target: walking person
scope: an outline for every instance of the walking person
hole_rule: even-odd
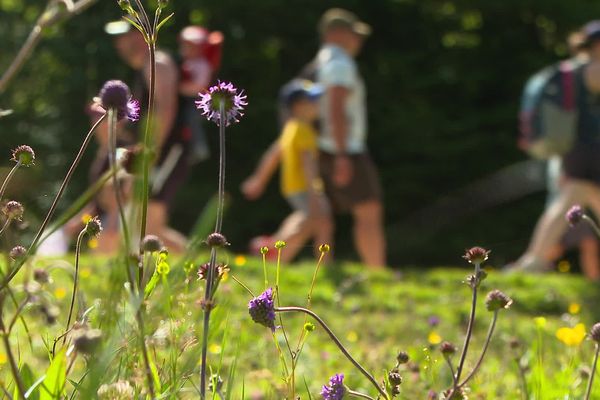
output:
[[[355,246],[363,263],[371,267],[383,267],[386,263],[386,242],[383,225],[383,215],[382,192],[377,171],[367,149],[367,115],[365,86],[358,70],[355,58],[359,53],[365,40],[371,34],[371,27],[362,21],[354,14],[346,10],[335,8],[327,11],[320,20],[319,29],[322,44],[315,61],[316,80],[325,90],[320,102],[320,120],[319,157],[321,174],[327,194],[337,212],[350,213],[353,218],[353,230]]]

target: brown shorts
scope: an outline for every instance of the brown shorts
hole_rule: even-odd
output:
[[[335,155],[321,151],[319,157],[320,167],[320,171],[325,187],[326,193],[330,200],[335,210],[339,212],[347,212],[352,210],[355,206],[368,201],[380,201],[382,196],[382,191],[377,170],[369,154],[363,153],[349,156],[352,162],[353,168],[353,174],[352,179],[348,185],[341,187],[334,184],[332,180],[334,165]]]

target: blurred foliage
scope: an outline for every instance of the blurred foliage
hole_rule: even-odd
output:
[[[278,194],[276,180],[257,205],[243,200],[237,187],[278,132],[275,98],[279,87],[298,72],[314,55],[319,47],[315,26],[324,9],[340,5],[354,11],[374,26],[374,31],[358,61],[369,91],[369,146],[380,169],[385,190],[390,263],[434,263],[454,257],[464,248],[476,242],[496,249],[503,259],[514,258],[524,248],[535,221],[543,207],[542,196],[535,196],[475,215],[431,235],[416,235],[399,228],[403,219],[443,195],[525,157],[515,149],[517,105],[523,83],[530,74],[567,54],[564,39],[569,32],[600,13],[600,3],[589,0],[530,0],[484,1],[396,0],[360,1],[302,0],[218,1],[176,0],[170,5],[176,16],[161,32],[160,45],[175,52],[177,32],[188,23],[202,24],[225,33],[224,64],[218,76],[246,89],[250,105],[242,122],[228,131],[229,170],[227,187],[232,197],[224,227],[235,248],[243,250],[251,236],[273,231],[288,210]],[[89,125],[83,108],[107,78],[130,79],[131,74],[116,56],[109,37],[103,33],[103,23],[121,17],[116,2],[102,0],[84,13],[48,31],[33,57],[0,100],[0,108],[15,110],[14,114],[0,120],[0,154],[8,155],[9,149],[24,142],[33,145],[39,155],[37,168],[18,172],[22,187],[14,186],[12,195],[23,199],[27,188],[29,209],[45,209]],[[40,0],[0,0],[0,71],[4,71],[24,40],[45,2]],[[181,189],[173,215],[173,224],[185,232],[216,188],[216,160],[196,166],[188,185]],[[342,217],[338,225],[338,255],[351,256],[350,220]],[[63,207],[85,188],[93,148],[68,192]],[[213,140],[217,128],[207,127]],[[435,226],[435,220],[423,222]]]

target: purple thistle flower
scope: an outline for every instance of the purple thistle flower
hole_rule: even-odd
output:
[[[346,393],[346,389],[343,383],[344,375],[342,374],[336,374],[330,378],[329,385],[324,385],[320,394],[321,394],[324,400],[341,400]]]
[[[219,81],[216,85],[209,88],[207,92],[203,93],[199,93],[200,99],[195,102],[197,109],[202,110],[202,115],[206,117],[209,121],[213,121],[219,126],[221,126],[220,104],[224,104],[225,120],[225,126],[229,126],[232,123],[239,122],[239,117],[243,116],[242,111],[247,104],[246,100],[247,96],[241,90],[238,94],[238,89],[234,87],[232,83]]]
[[[251,300],[248,305],[249,313],[253,320],[253,321],[269,328],[274,332],[275,330],[275,308],[272,288],[268,288],[260,295]]]
[[[575,205],[569,209],[565,215],[567,220],[571,226],[575,226],[576,225],[582,220],[584,216],[584,212],[581,206],[579,205]]]
[[[98,98],[100,106],[106,110],[111,109],[116,109],[118,121],[126,118],[134,122],[138,120],[140,115],[140,109],[139,102],[132,98],[129,87],[123,82],[119,80],[110,80],[105,83],[100,91]]]

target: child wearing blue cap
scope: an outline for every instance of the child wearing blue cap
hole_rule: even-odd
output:
[[[318,170],[317,133],[313,126],[319,115],[318,99],[323,92],[322,88],[308,81],[300,80],[293,80],[282,88],[280,96],[289,116],[283,128],[279,139],[266,151],[253,174],[244,181],[241,188],[247,199],[254,200],[261,196],[268,182],[281,162],[281,192],[294,211],[286,218],[277,232],[272,237],[260,237],[252,247],[259,247],[272,245],[276,239],[287,242],[286,248],[282,255],[282,262],[289,262],[294,258],[308,240],[313,240],[317,247],[322,244],[331,244],[333,227],[331,220],[329,203],[323,192],[323,185]]]

